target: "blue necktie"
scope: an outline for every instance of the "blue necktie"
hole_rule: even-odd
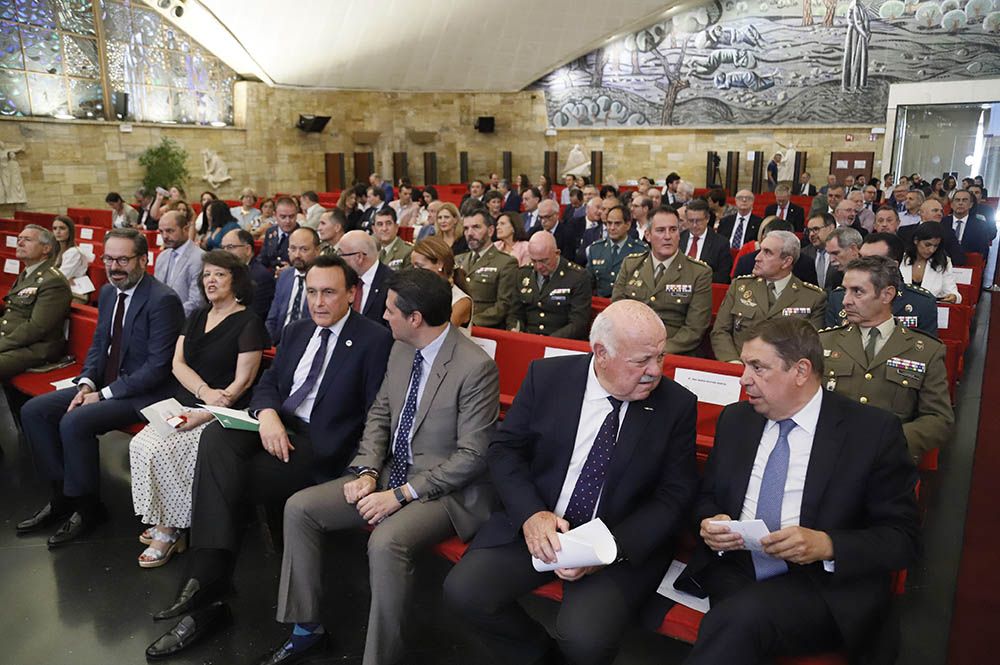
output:
[[[314,357],[305,381],[299,388],[286,399],[282,405],[282,411],[289,415],[294,415],[295,410],[300,406],[319,379],[325,361],[331,330],[323,327],[320,331],[320,346]]]
[[[296,276],[297,283],[289,316],[288,323],[292,323],[299,320],[301,317],[301,312],[302,296],[304,285],[304,276]]]
[[[790,453],[788,435],[796,424],[792,419],[778,420],[779,434],[777,442],[766,463],[759,493],[755,518],[764,521],[770,532],[781,529],[781,509],[788,469]],[[751,551],[757,581],[786,573],[788,569],[785,561],[761,552]]]
[[[400,487],[406,483],[409,461],[409,439],[416,412],[419,386],[422,373],[423,356],[418,349],[415,354],[411,371],[410,386],[404,406],[397,428],[393,451],[393,455],[389,481],[390,488]]]
[[[565,512],[563,516],[573,528],[589,522],[593,517],[596,505],[605,481],[607,470],[617,437],[619,422],[619,414],[622,401],[611,396],[607,397],[613,408],[603,422],[594,441],[583,468],[574,488]]]

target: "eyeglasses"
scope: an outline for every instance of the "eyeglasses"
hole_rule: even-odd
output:
[[[120,267],[126,267],[131,260],[135,259],[138,255],[115,257],[104,255],[100,258],[105,265],[117,264]]]
[[[249,245],[241,243],[239,244],[225,244],[220,246],[220,248],[226,251],[230,252],[238,248],[243,247],[248,247]]]
[[[357,252],[341,253],[338,255],[343,258],[361,254],[364,254],[364,252],[358,251]]]

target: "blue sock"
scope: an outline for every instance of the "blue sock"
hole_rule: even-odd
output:
[[[325,631],[321,623],[295,623],[290,639],[283,645],[283,650],[288,651],[295,651],[305,649],[310,647],[324,635]]]

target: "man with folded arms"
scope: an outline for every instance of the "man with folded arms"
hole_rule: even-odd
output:
[[[389,276],[385,316],[395,338],[384,381],[368,415],[357,456],[351,461],[350,475],[294,494],[285,505],[284,547],[277,616],[278,621],[295,624],[289,640],[256,663],[263,665],[298,663],[324,650],[327,640],[321,620],[324,533],[373,526],[367,549],[370,572],[371,602],[363,663],[367,665],[398,664],[404,656],[403,625],[408,615],[415,553],[456,534],[467,541],[489,515],[492,493],[483,477],[489,434],[497,416],[499,399],[498,370],[493,360],[449,322],[452,292],[448,283],[427,270],[407,269]]]
[[[622,634],[642,604],[654,593],[672,559],[672,540],[687,516],[697,486],[695,448],[696,396],[662,375],[667,338],[663,323],[647,305],[629,300],[614,303],[595,319],[590,338],[593,354],[554,357],[533,362],[511,408],[493,436],[488,455],[490,476],[502,502],[444,583],[445,600],[476,628],[476,639],[496,662],[515,664],[544,663],[561,657],[573,665],[608,664],[614,660]],[[560,550],[559,533],[601,519],[613,535],[617,550],[612,564],[536,572],[531,557],[557,564]],[[517,598],[556,578],[563,580],[563,599],[556,622],[555,641],[522,610]]]
[[[890,600],[889,573],[912,564],[919,552],[919,526],[914,491],[917,476],[898,417],[883,410],[861,405],[842,395],[822,389],[824,353],[818,333],[803,319],[783,318],[763,321],[744,345],[740,356],[745,368],[741,381],[750,399],[726,406],[720,417],[695,509],[703,542],[674,586],[712,601],[686,665],[712,664],[755,665],[783,655],[802,655],[846,648],[854,657],[873,648]],[[747,542],[724,521],[762,520],[770,533],[762,538],[763,552],[747,551]]]

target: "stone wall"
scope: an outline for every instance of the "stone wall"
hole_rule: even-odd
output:
[[[503,94],[459,93],[389,93],[314,91],[271,87],[256,83],[238,83],[236,93],[237,128],[222,129],[134,124],[130,133],[122,133],[117,123],[0,118],[0,142],[26,146],[18,156],[28,196],[27,210],[60,211],[72,206],[102,207],[105,194],[114,190],[129,196],[144,176],[137,157],[166,135],[188,150],[191,181],[184,183],[191,201],[209,185],[202,178],[202,148],[215,149],[226,163],[233,180],[216,191],[224,198],[236,198],[240,188],[250,184],[260,193],[291,192],[324,188],[324,152],[346,152],[347,179],[368,174],[353,174],[352,152],[375,151],[378,171],[391,177],[393,151],[407,151],[411,180],[423,183],[423,151],[437,152],[439,183],[459,181],[459,151],[468,151],[471,178],[501,170],[503,150],[512,151],[513,173],[527,173],[534,182],[542,171],[544,150],[558,150],[560,166],[576,143],[585,151],[604,150],[604,177],[623,183],[646,173],[660,179],[673,170],[700,186],[704,184],[706,151],[743,150],[741,184],[750,185],[750,170],[745,151],[763,150],[768,160],[778,144],[792,143],[809,154],[808,166],[817,180],[823,180],[832,150],[873,151],[878,169],[883,142],[868,142],[870,127],[834,127],[626,129],[565,129],[546,137],[546,108],[542,91]],[[299,114],[329,115],[333,118],[322,134],[306,134],[295,128]],[[495,116],[495,134],[481,134],[472,127],[477,116]],[[354,145],[353,134],[358,131],[379,131],[378,141],[372,146]],[[411,131],[437,132],[436,140],[425,146],[412,142]],[[9,216],[16,207],[0,205],[0,216]],[[855,142],[844,141],[847,133],[855,136]]]

